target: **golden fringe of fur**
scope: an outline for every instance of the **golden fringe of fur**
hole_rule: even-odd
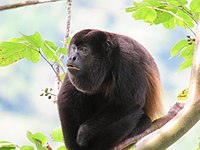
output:
[[[147,97],[145,105],[145,110],[147,114],[151,119],[152,121],[160,117],[164,114],[162,100],[162,90],[160,80],[159,74],[155,68],[153,67],[151,68],[147,68],[146,70],[146,74],[149,82],[149,86],[150,88],[147,94]]]

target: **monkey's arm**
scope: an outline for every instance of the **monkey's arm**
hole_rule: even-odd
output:
[[[98,144],[99,142],[103,145],[108,145],[108,148],[110,145],[110,148],[116,144],[117,143],[112,143],[121,140],[125,137],[129,135],[138,124],[140,120],[143,116],[144,114],[143,110],[137,107],[128,108],[128,106],[125,107],[121,106],[111,105],[106,107],[96,114],[89,120],[82,124],[79,128],[77,136],[77,143],[81,146],[86,146],[89,142]],[[149,118],[148,117],[148,122],[150,122]],[[105,144],[101,142],[106,142]],[[101,145],[98,146],[101,147]]]

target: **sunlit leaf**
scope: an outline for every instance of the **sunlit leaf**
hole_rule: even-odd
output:
[[[133,11],[132,17],[133,17],[137,20],[144,20],[146,22],[152,22],[156,19],[157,15],[156,11],[154,9],[147,7],[142,7],[139,9],[134,12]]]
[[[189,7],[190,7],[191,11],[194,12],[200,12],[200,0],[192,0]]]
[[[57,51],[57,53],[61,53],[66,55],[67,53],[67,49],[65,48],[59,48]]]
[[[0,141],[0,150],[15,150],[16,149],[16,145],[8,141]]]
[[[178,70],[180,71],[189,67],[192,65],[192,58],[190,59],[188,59],[182,63],[181,64],[181,65]]]
[[[67,150],[65,146],[65,145],[58,147],[57,150]]]
[[[193,28],[194,26],[193,19],[190,17],[184,12],[180,10],[178,10],[176,14],[176,15],[180,17],[181,18],[176,18],[176,23],[180,26],[184,26],[186,28]]]
[[[40,141],[42,145],[43,144],[47,143],[47,139],[45,135],[42,133],[38,132],[34,134],[33,134],[29,131],[27,131],[27,136],[29,140],[33,143],[35,143],[39,141],[39,143]]]
[[[23,145],[25,146],[20,147],[20,150],[34,150],[34,147],[27,145]]]
[[[46,41],[45,41],[42,46],[41,49],[43,54],[47,59],[51,61],[55,61],[55,54],[56,56],[54,49],[53,49],[48,45]]]
[[[162,1],[158,0],[145,0],[143,1],[151,5],[152,6],[156,7],[160,7],[165,5]]]
[[[172,5],[177,6],[183,6],[187,4],[187,0],[166,0],[166,2]]]
[[[155,24],[158,24],[163,23],[170,20],[170,19],[174,17],[174,16],[169,13],[161,11],[156,11],[157,13],[157,17],[154,21]]]
[[[54,141],[59,142],[64,142],[64,137],[63,136],[62,129],[61,128],[57,128],[55,129],[51,132],[51,136]]]
[[[164,27],[168,29],[172,29],[175,28],[176,24],[175,22],[175,18],[174,17],[170,19],[169,20],[162,23]]]
[[[181,51],[180,56],[185,58],[186,59],[192,59],[194,51],[194,43],[190,45],[188,44],[186,47],[186,48]]]
[[[17,52],[25,51],[26,45],[20,43],[10,42],[0,42],[0,56],[10,55],[11,54],[15,54]]]
[[[40,55],[37,49],[33,48],[26,48],[24,53],[24,57],[28,60],[30,60],[35,63],[37,63],[40,59]]]
[[[51,41],[46,40],[45,42],[52,50],[56,51],[58,48],[55,43],[54,43]]]
[[[188,41],[186,40],[180,40],[179,42],[178,40],[178,44],[177,42],[171,50],[171,56],[174,56],[178,54],[184,47],[188,46]]]
[[[24,58],[24,54],[26,47],[26,45],[20,43],[10,42],[0,42],[0,66],[6,66],[11,64],[19,60],[20,59]]]
[[[132,12],[136,10],[138,8],[136,7],[128,7],[130,8],[126,8],[125,11],[128,12]]]
[[[37,31],[36,33],[29,36],[25,35],[21,33],[23,37],[29,41],[32,45],[33,46],[38,47],[36,48],[40,48],[42,46],[43,42],[43,40],[41,36]]]

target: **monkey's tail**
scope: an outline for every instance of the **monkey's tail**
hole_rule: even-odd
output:
[[[160,117],[164,114],[162,98],[163,91],[161,86],[159,73],[156,65],[153,65],[153,66],[146,68],[146,75],[148,79],[149,83],[149,91],[147,91],[147,96],[145,104],[145,110],[147,114],[151,119],[152,121]]]

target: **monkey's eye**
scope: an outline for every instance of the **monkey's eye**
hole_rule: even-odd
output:
[[[74,44],[73,46],[72,44],[71,49],[73,51],[77,50],[77,48]]]
[[[87,48],[85,47],[81,47],[79,50],[84,53],[87,53]]]

